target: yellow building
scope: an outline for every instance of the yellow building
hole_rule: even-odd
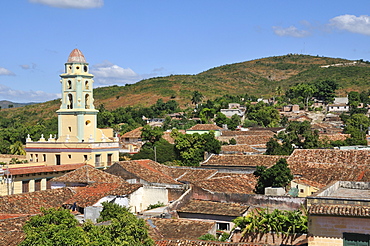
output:
[[[110,165],[119,160],[119,140],[117,136],[113,137],[113,129],[97,129],[97,116],[98,110],[95,109],[93,95],[93,75],[89,73],[89,65],[86,61],[84,56],[80,50],[74,49],[69,55],[67,63],[65,63],[65,73],[61,74],[62,97],[60,109],[56,111],[58,115],[58,138],[51,136],[46,140],[43,135],[38,141],[32,141],[31,136],[27,135],[26,144],[27,160],[31,163],[41,163],[47,165],[58,165],[67,164],[86,163],[96,167],[105,167]]]

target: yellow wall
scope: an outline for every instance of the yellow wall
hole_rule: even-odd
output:
[[[318,188],[311,186],[297,183],[293,181],[291,181],[291,187],[299,188],[297,189],[299,190],[298,197],[306,197],[311,195],[319,190]]]
[[[347,217],[341,216],[342,217],[326,216],[309,216],[309,233],[313,235],[309,240],[309,246],[343,246],[343,233],[345,232],[350,233],[369,234],[370,228],[370,218]]]

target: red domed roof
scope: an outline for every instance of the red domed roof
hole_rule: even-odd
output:
[[[74,49],[70,54],[68,58],[68,63],[86,63],[85,57],[84,56],[80,50],[78,49]]]

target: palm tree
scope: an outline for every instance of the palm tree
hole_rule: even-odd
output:
[[[22,142],[18,141],[17,141],[12,145],[10,147],[10,153],[14,155],[26,155],[26,153],[23,147],[23,146]]]
[[[195,104],[197,109],[198,106],[198,102],[199,103],[203,100],[204,96],[198,91],[194,91],[192,95],[192,99],[191,100],[192,104]]]

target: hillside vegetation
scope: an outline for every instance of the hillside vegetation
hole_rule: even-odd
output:
[[[270,97],[276,94],[276,90],[279,86],[283,94],[291,86],[298,83],[312,83],[318,80],[334,80],[341,86],[337,92],[337,96],[344,96],[350,91],[358,91],[367,90],[370,86],[370,63],[361,61],[350,61],[345,59],[293,54],[265,58],[216,67],[195,75],[174,75],[143,80],[134,84],[123,86],[113,86],[97,88],[94,90],[95,106],[103,104],[108,111],[119,107],[136,106],[143,106],[147,107],[154,104],[161,97],[165,102],[171,99],[177,101],[182,108],[190,105],[193,91],[198,91],[204,95],[204,100],[213,99],[222,95],[236,95],[247,94],[259,97]],[[27,106],[20,108],[1,109],[0,117],[32,124],[56,117],[55,111],[59,108],[60,99]],[[332,65],[326,68],[322,66]]]

